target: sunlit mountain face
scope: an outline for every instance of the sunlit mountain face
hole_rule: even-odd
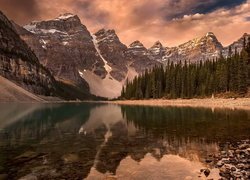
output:
[[[63,178],[86,179],[119,178],[123,179],[153,177],[151,178],[168,179],[203,178],[204,174],[199,171],[205,168],[210,168],[209,178],[219,179],[218,161],[220,160],[221,152],[227,151],[231,146],[235,147],[243,140],[249,139],[249,111],[235,110],[192,108],[133,106],[124,106],[101,104],[92,104],[82,103],[80,104],[32,104],[16,105],[11,108],[1,105],[0,113],[2,114],[0,121],[0,173],[8,174],[11,179],[34,177],[41,179],[59,179]]]
[[[228,45],[239,37],[244,33],[249,32],[250,20],[250,0],[209,0],[205,1],[195,0],[144,0],[132,0],[128,2],[125,0],[108,0],[104,1],[100,0],[64,0],[60,1],[52,0],[26,0],[24,3],[18,0],[0,1],[1,10],[9,17],[19,24],[24,25],[34,20],[42,20],[54,18],[61,14],[68,12],[79,15],[80,19],[89,29],[93,33],[102,28],[115,29],[122,42],[128,45],[136,40],[140,40],[148,48],[152,46],[157,40],[161,40],[164,46],[172,47],[187,41],[195,37],[199,37],[210,31],[214,32],[223,45]]]

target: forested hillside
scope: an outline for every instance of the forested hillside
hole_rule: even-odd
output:
[[[230,94],[239,97],[243,97],[248,93],[248,89],[250,86],[250,39],[243,41],[244,49],[239,53],[237,53],[237,49],[233,49],[229,48],[228,58],[223,58],[223,56],[212,61],[206,61],[195,64],[191,64],[188,62],[182,63],[180,62],[176,64],[168,62],[166,67],[156,67],[152,69],[137,77],[131,82],[127,82],[126,86],[123,87],[121,95],[121,99],[128,99],[171,98],[183,98],[206,97],[216,94]]]

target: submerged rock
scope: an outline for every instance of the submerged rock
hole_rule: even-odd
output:
[[[34,174],[30,174],[28,175],[27,175],[23,177],[22,177],[18,180],[38,180],[37,176],[33,175]]]
[[[250,157],[249,153],[249,149],[250,143],[249,145],[249,140],[242,140],[242,141],[226,144],[219,144],[220,150],[219,156],[213,159],[214,164],[219,168],[221,177],[227,179],[237,179],[239,178],[244,179],[248,179],[250,178],[250,174],[249,170],[250,168],[249,161]],[[212,162],[205,161],[210,164]]]
[[[0,180],[7,180],[8,179],[8,175],[6,174],[0,174]]]
[[[80,161],[79,160],[79,156],[76,154],[67,154],[63,156],[62,159],[63,159],[65,163],[72,163]]]
[[[210,172],[210,170],[209,169],[205,169],[204,172],[204,174],[207,178],[209,176]]]

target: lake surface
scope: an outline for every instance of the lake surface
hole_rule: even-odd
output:
[[[204,178],[200,170],[206,168],[211,169],[208,178],[219,179],[219,170],[210,158],[216,156],[226,144],[250,139],[250,112],[241,110],[225,110],[198,108],[157,107],[137,106],[124,106],[105,104],[80,103],[78,104],[0,104],[0,178],[13,179],[124,179],[197,179]]]

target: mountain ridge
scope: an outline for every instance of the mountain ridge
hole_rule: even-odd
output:
[[[175,47],[164,47],[160,41],[156,41],[151,48],[146,48],[140,41],[136,40],[127,46],[121,42],[114,29],[101,29],[94,33],[90,32],[77,15],[70,13],[65,13],[53,19],[41,21],[34,21],[24,27],[30,34],[22,35],[22,31],[20,34],[25,41],[34,51],[42,64],[49,68],[56,79],[79,87],[88,89],[93,94],[99,96],[105,93],[105,97],[112,98],[117,97],[121,91],[122,86],[124,85],[128,76],[132,79],[137,75],[143,73],[146,69],[150,69],[155,66],[165,64],[170,60],[176,62],[185,60],[191,63],[195,63],[201,60],[208,60],[215,59],[222,54],[225,55],[227,50],[218,40],[214,33],[208,31],[204,36],[192,39]],[[240,50],[240,44],[236,43]],[[111,91],[109,87],[115,87]]]

